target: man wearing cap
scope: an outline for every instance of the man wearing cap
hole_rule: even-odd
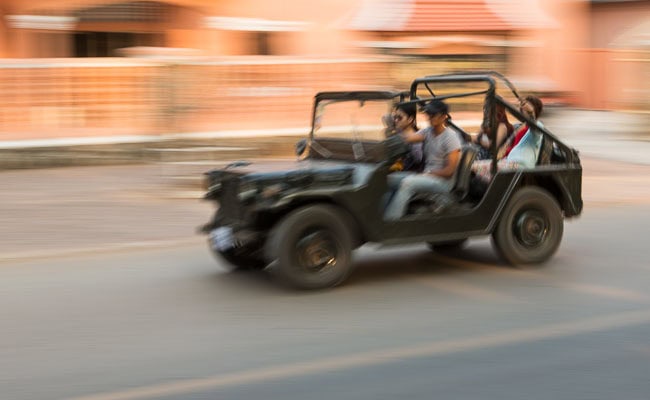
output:
[[[409,201],[414,194],[423,192],[430,193],[442,193],[450,191],[454,183],[455,173],[460,157],[461,143],[457,133],[446,125],[449,111],[448,105],[440,100],[432,100],[423,109],[429,120],[430,126],[416,133],[403,137],[409,143],[424,142],[423,147],[425,166],[423,174],[409,175],[402,180],[394,197],[387,207],[385,215],[387,219],[400,219],[406,212]]]

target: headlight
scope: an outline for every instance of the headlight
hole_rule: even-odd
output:
[[[214,192],[220,192],[222,187],[222,186],[221,182],[217,182],[215,183],[211,183],[207,185],[207,191]]]
[[[204,199],[214,199],[214,200],[218,199],[221,194],[222,185],[220,181],[216,181],[211,177],[207,176],[203,181],[203,188],[205,192]]]
[[[239,184],[238,193],[238,199],[241,201],[245,201],[253,198],[257,195],[258,191],[257,186],[254,182],[243,182]]]

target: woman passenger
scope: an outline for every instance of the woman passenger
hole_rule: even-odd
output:
[[[395,127],[395,133],[406,137],[418,133],[418,128],[416,123],[417,107],[415,103],[397,104],[392,115]],[[421,143],[411,143],[409,153],[391,167],[391,171],[421,172],[423,165],[423,144]]]
[[[507,147],[507,142],[515,130],[512,124],[508,120],[505,108],[502,104],[497,104],[496,109],[496,118],[498,122],[496,134],[496,139],[497,159],[502,158],[505,152],[500,149]],[[478,136],[476,137],[475,141],[480,147],[477,157],[478,160],[486,160],[492,158],[490,151],[491,142],[489,133],[489,128],[487,125],[487,121],[485,121]]]
[[[527,168],[534,168],[538,158],[543,136],[537,129],[529,127],[526,122],[516,129],[513,142],[506,150],[506,156],[497,162],[497,170]],[[543,104],[541,100],[534,96],[527,96],[520,104],[520,110],[522,114],[534,121],[538,126],[543,127],[543,124],[537,120],[543,108]],[[490,181],[492,177],[491,170],[491,160],[476,160],[472,165],[472,170],[479,179],[486,183]]]

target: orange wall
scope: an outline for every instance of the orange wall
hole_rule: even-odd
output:
[[[271,1],[255,0],[240,0],[236,1],[225,1],[214,7],[212,11],[218,12],[222,15],[227,16],[262,18],[278,20],[308,21],[319,25],[327,25],[333,23],[344,16],[353,11],[361,5],[362,0],[328,0],[325,2],[298,0]]]
[[[624,7],[614,4],[598,4],[592,6],[591,23],[590,32],[592,39],[589,47],[598,48],[606,48],[611,46],[613,42],[627,31],[650,21],[650,1],[645,2],[629,3]]]
[[[252,0],[224,1],[204,0],[166,0],[161,2],[176,5],[172,26],[161,26],[157,28],[167,33],[168,46],[187,47],[204,50],[207,55],[233,55],[250,54],[249,49],[256,47],[251,42],[253,35],[242,32],[226,32],[207,29],[203,27],[203,18],[216,16],[257,18],[281,21],[306,22],[304,30],[297,34],[271,34],[271,46],[278,55],[296,54],[329,56],[348,53],[348,49],[343,44],[350,38],[350,34],[336,29],[338,22],[354,11],[361,4],[362,0],[328,0],[315,5],[313,1],[295,0],[274,1]],[[120,2],[116,0],[29,0],[6,0],[12,14],[27,14],[43,10],[58,10],[62,13],[68,13],[80,7],[90,7]],[[104,24],[92,23],[85,28],[102,31],[114,31],[126,28],[113,24]],[[151,24],[136,26],[129,24],[129,31],[151,31]],[[15,49],[11,57],[28,57],[31,53]],[[243,46],[238,45],[237,40],[243,41]]]
[[[584,70],[577,50],[588,47],[589,9],[588,1],[581,1],[547,0],[539,3],[547,14],[557,21],[557,25],[549,29],[541,29],[517,32],[512,36],[517,40],[530,43],[520,48],[513,48],[513,60],[512,71],[515,75],[547,78],[561,88],[571,91],[583,91],[584,89],[581,79],[584,75]]]
[[[558,24],[550,29],[516,30],[508,36],[509,40],[525,44],[505,49],[510,61],[506,73],[512,76],[546,79],[556,88],[576,93],[581,105],[603,108],[630,103],[620,88],[635,90],[634,83],[628,82],[630,76],[640,82],[647,81],[647,62],[635,63],[628,61],[618,53],[605,54],[598,50],[585,50],[594,45],[604,48],[628,29],[650,20],[650,1],[612,5],[591,5],[587,0],[519,0],[515,6],[525,8],[534,4]],[[358,10],[364,0],[285,0],[281,2],[264,0],[166,0],[162,2],[174,5],[174,17],[171,23],[157,26],[146,24],[122,26],[118,24],[88,24],[86,28],[96,30],[117,30],[122,29],[147,31],[154,30],[165,33],[165,45],[171,47],[199,49],[205,56],[251,55],[256,47],[255,34],[250,32],[209,29],[203,26],[204,18],[219,16],[244,17],[307,23],[302,32],[269,32],[269,47],[273,55],[298,55],[331,58],[367,54],[371,51],[352,47],[354,41],[370,37],[366,34],[344,31],[344,22]],[[62,13],[68,13],[82,5],[86,7],[122,2],[122,0],[0,0],[0,57],[44,57],[64,54],[71,55],[72,40],[67,33],[38,32],[6,28],[4,15],[36,13],[40,10],[58,10]],[[475,52],[480,48],[469,45],[436,43],[436,51],[450,54],[460,52]]]

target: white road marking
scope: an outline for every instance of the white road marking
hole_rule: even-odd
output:
[[[142,250],[160,248],[165,248],[200,243],[202,239],[198,236],[166,240],[158,240],[118,243],[79,248],[52,249],[40,251],[39,250],[0,254],[0,264],[11,262],[45,258],[53,258],[82,255],[96,253],[102,253],[131,250]]]
[[[438,341],[411,346],[400,347],[326,358],[303,362],[272,366],[237,372],[222,374],[204,378],[163,383],[120,391],[77,397],[70,400],[131,400],[153,398],[165,396],[182,396],[183,394],[248,384],[252,384],[270,380],[277,380],[345,369],[385,364],[414,358],[438,356],[496,347],[578,335],[599,331],[646,324],[650,322],[650,310],[646,309],[562,323],[550,324],[529,328],[469,338]]]

